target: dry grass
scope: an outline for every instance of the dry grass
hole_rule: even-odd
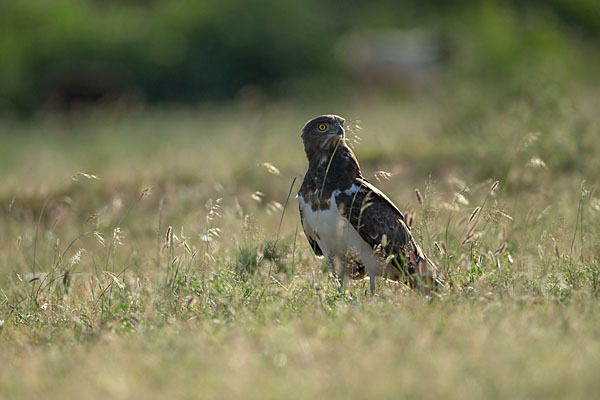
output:
[[[133,114],[100,113],[69,122],[48,118],[26,124],[5,125],[1,154],[0,281],[0,389],[3,398],[191,398],[367,397],[372,398],[591,398],[600,388],[596,375],[600,362],[598,295],[600,280],[600,196],[595,188],[599,178],[597,97],[592,89],[571,89],[568,105],[559,98],[552,107],[539,107],[536,101],[500,105],[469,93],[435,101],[426,99],[348,102],[333,110],[322,105],[267,104],[261,108],[232,105]],[[364,282],[350,283],[341,294],[327,275],[325,264],[312,256],[299,225],[293,196],[283,211],[293,178],[301,178],[306,166],[298,130],[308,118],[322,112],[334,112],[361,123],[362,145],[353,145],[366,173],[403,209],[411,212],[415,236],[447,275],[451,287],[431,299],[384,283],[372,299]],[[478,104],[482,111],[472,117],[472,109]]]

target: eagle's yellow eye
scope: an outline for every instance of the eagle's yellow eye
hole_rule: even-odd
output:
[[[318,130],[321,131],[325,131],[326,129],[326,124],[322,123],[318,125]]]

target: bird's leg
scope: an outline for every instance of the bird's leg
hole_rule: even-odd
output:
[[[327,263],[332,274],[337,283],[337,284],[338,291],[340,291],[342,286],[343,281],[343,277],[341,277],[337,274],[336,269],[336,259],[333,257],[328,255],[326,258],[327,262]]]
[[[347,252],[345,256],[343,259],[339,259],[340,267],[340,271],[338,279],[340,284],[340,288],[343,288],[346,277],[348,266],[349,261],[350,261],[348,253]]]
[[[336,273],[335,266],[335,262],[334,258],[328,255],[326,257],[326,261],[330,270],[330,271],[334,276],[338,275]]]
[[[375,277],[373,274],[369,274],[370,287],[370,291],[371,295],[374,295],[375,293]]]

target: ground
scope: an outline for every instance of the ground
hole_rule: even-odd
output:
[[[37,115],[33,120],[1,123],[0,171],[2,175],[0,229],[0,397],[7,398],[317,398],[587,398],[599,392],[600,346],[598,297],[600,273],[600,193],[595,189],[600,177],[598,91],[590,85],[534,88],[529,92],[490,96],[485,89],[465,86],[461,90],[408,96],[380,95],[308,103],[284,101],[200,105],[186,108],[89,110],[78,116]],[[406,287],[380,282],[375,296],[368,296],[368,282],[349,282],[340,290],[327,273],[325,262],[314,257],[300,228],[295,196],[306,167],[299,131],[307,119],[323,113],[335,113],[347,118],[351,142],[367,178],[386,192],[412,219],[415,237],[448,278],[448,287],[430,297]]]

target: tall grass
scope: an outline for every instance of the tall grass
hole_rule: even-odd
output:
[[[0,367],[0,390],[5,398],[134,397],[282,398],[359,397],[479,398],[484,397],[589,397],[599,390],[595,372],[599,366],[598,314],[600,221],[597,129],[599,125],[593,89],[572,91],[570,106],[551,110],[519,104],[500,107],[480,118],[456,123],[456,115],[472,98],[458,96],[454,109],[446,109],[447,102],[399,101],[345,103],[337,113],[362,121],[362,143],[354,149],[368,178],[387,176],[377,183],[403,210],[414,210],[412,232],[435,263],[445,269],[449,285],[439,296],[427,297],[385,282],[372,298],[364,281],[352,282],[340,292],[323,261],[315,259],[298,229],[298,217],[290,186],[306,169],[299,133],[303,121],[323,111],[321,106],[272,104],[259,115],[234,105],[123,116],[106,115],[68,124],[48,119],[17,126],[4,136],[8,157],[2,160],[0,270],[0,348],[4,361]]]

